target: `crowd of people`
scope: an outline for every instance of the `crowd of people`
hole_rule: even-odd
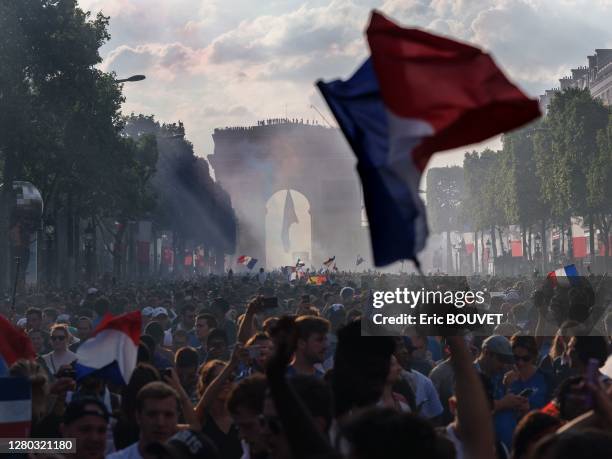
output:
[[[420,284],[419,276],[337,273],[325,285],[309,285],[303,280],[289,282],[281,272],[253,276],[228,274],[177,281],[32,293],[20,296],[14,307],[6,302],[1,313],[28,335],[37,354],[36,360],[19,360],[10,367],[9,375],[28,378],[32,385],[32,438],[75,438],[77,458],[147,459],[160,458],[332,458],[519,459],[612,458],[612,315],[606,311],[612,302],[601,279],[591,278],[598,297],[578,294],[571,288],[547,288],[540,278],[472,278],[487,295],[487,310],[502,311],[507,321],[489,330],[455,330],[450,336],[427,329],[400,336],[361,336],[368,322],[372,291]],[[107,314],[117,315],[140,310],[142,325],[137,364],[127,385],[118,386],[94,374],[77,380],[74,368],[80,348]]]

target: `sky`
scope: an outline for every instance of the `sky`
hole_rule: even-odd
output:
[[[182,120],[197,155],[205,157],[213,152],[212,131],[218,127],[256,124],[257,120],[276,117],[303,118],[325,123],[311,106],[316,106],[333,125],[334,120],[314,86],[316,79],[330,80],[349,77],[369,53],[364,34],[372,8],[378,9],[402,25],[418,27],[474,44],[490,52],[511,80],[533,98],[558,85],[558,79],[569,74],[570,68],[584,65],[596,48],[612,47],[612,0],[326,0],[79,0],[81,8],[110,16],[111,40],[101,49],[103,70],[116,72],[119,77],[145,73],[146,81],[125,84],[124,112],[151,114],[164,123]],[[498,137],[484,144],[434,156],[430,166],[461,164],[465,150],[501,147]]]
[[[81,8],[110,16],[111,39],[101,50],[104,70],[116,72],[120,77],[145,73],[146,81],[125,84],[124,112],[152,114],[162,121],[182,120],[198,155],[206,157],[213,149],[211,134],[215,127],[255,124],[258,119],[281,117],[316,119],[324,123],[310,105],[315,105],[333,125],[333,118],[314,86],[315,80],[347,77],[358,67],[368,53],[364,32],[372,9],[377,8],[404,26],[415,26],[472,43],[490,51],[509,77],[531,97],[557,85],[557,79],[568,74],[570,68],[586,64],[586,56],[598,48],[612,47],[612,0],[393,0],[377,1],[355,0],[307,1],[283,0],[79,0]],[[436,155],[434,165],[457,164],[462,162],[463,149],[455,154]],[[499,147],[499,139],[494,139],[489,145]]]

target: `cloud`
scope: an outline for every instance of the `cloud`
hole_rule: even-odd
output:
[[[126,86],[126,111],[137,110],[155,114],[163,121],[184,120],[189,137],[202,155],[212,152],[211,133],[215,127],[255,123],[259,119],[283,116],[321,120],[310,106],[314,103],[333,124],[333,119],[313,85],[316,79],[348,78],[368,53],[364,32],[372,8],[380,9],[402,25],[420,27],[475,44],[490,51],[509,77],[533,96],[557,85],[556,80],[574,67],[586,64],[586,55],[612,44],[612,32],[608,25],[610,0],[312,0],[271,0],[256,2],[249,0],[81,0],[81,6],[111,14],[111,40],[103,49],[103,69],[116,71],[121,76],[142,73],[148,75],[145,82]]]

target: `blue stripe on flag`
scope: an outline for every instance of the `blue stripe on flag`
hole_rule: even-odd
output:
[[[31,385],[29,381],[24,378],[4,377],[0,379],[0,402],[22,400],[31,400]]]

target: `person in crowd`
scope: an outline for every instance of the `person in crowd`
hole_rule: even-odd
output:
[[[54,308],[48,307],[43,310],[42,321],[42,329],[48,330],[57,322],[58,316],[58,311]]]
[[[196,430],[190,429],[185,429],[179,431],[174,435],[165,443],[153,442],[146,449],[148,456],[152,458],[163,459],[197,459],[201,458],[210,459],[224,459],[219,456],[218,449],[206,436]]]
[[[77,336],[78,340],[69,346],[70,351],[77,353],[78,347],[90,337],[93,331],[93,323],[90,318],[85,316],[81,316],[77,322]]]
[[[602,336],[574,336],[569,339],[567,354],[568,352],[570,367],[579,375],[587,376],[591,359],[596,364],[597,377],[609,383],[610,379],[599,370],[605,363],[608,357],[609,350],[607,340]]]
[[[553,434],[562,426],[562,421],[556,417],[537,411],[531,411],[520,420],[513,434],[512,451],[511,459],[529,459],[537,442],[548,435]]]
[[[142,388],[151,382],[161,381],[160,375],[157,369],[151,365],[147,364],[139,363],[135,369],[127,385],[122,389],[121,396],[121,407],[119,415],[113,431],[115,447],[118,450],[124,449],[138,441],[140,432],[136,418],[137,406],[137,395]]]
[[[489,378],[493,386],[494,408],[494,421],[497,437],[509,451],[511,445],[512,433],[515,426],[517,413],[526,413],[528,409],[528,398],[507,391],[503,383],[503,378],[507,368],[514,360],[511,344],[504,336],[493,335],[483,341],[481,353],[475,363],[476,369]]]
[[[172,344],[170,348],[172,352],[176,354],[178,350],[189,345],[188,342],[188,333],[184,330],[181,329],[171,332],[172,336],[171,340]]]
[[[515,363],[515,368],[507,373],[504,378],[504,384],[509,392],[516,394],[528,393],[527,397],[529,401],[529,409],[538,409],[543,407],[550,398],[550,392],[546,378],[536,365],[538,356],[537,342],[533,336],[529,336],[517,334],[510,339]]]
[[[48,328],[45,330],[42,325],[43,325],[43,316],[42,311],[38,308],[32,307],[27,309],[25,316],[26,316],[26,330],[37,330],[48,331]]]
[[[191,347],[182,347],[175,353],[175,367],[181,385],[193,403],[197,404],[198,399],[197,394],[197,374],[199,366],[199,357],[197,351]]]
[[[234,386],[233,377],[239,362],[241,347],[237,345],[228,363],[218,360],[210,360],[202,368],[198,385],[198,391],[200,399],[195,409],[195,414],[202,427],[202,432],[208,436],[217,446],[222,457],[230,459],[239,459],[243,453],[238,432],[227,406],[227,401]]]
[[[154,342],[154,349],[151,349],[153,357],[153,364],[160,371],[166,368],[173,366],[174,356],[171,351],[163,347],[164,331],[161,324],[157,321],[153,321],[148,324],[145,330],[145,334],[151,337]]]
[[[136,419],[139,429],[139,437],[138,441],[127,447],[107,456],[110,459],[139,459],[148,457],[145,449],[153,442],[164,443],[176,433],[179,413],[179,396],[173,388],[162,382],[150,382],[139,390],[136,400]]]
[[[51,329],[50,336],[52,351],[43,357],[46,365],[49,370],[51,375],[57,375],[61,367],[72,364],[77,359],[77,355],[68,349],[68,344],[70,336],[67,326],[63,324],[56,324]]]
[[[105,457],[107,434],[108,426],[110,417],[105,405],[99,400],[95,398],[82,398],[73,401],[68,404],[66,408],[60,430],[62,437],[75,440],[74,453],[73,457],[77,459],[101,459]]]
[[[230,394],[226,403],[234,424],[238,430],[240,436],[243,452],[242,459],[268,459],[268,447],[261,419],[267,387],[266,379],[263,374],[254,374],[242,380],[236,385]]]
[[[396,342],[395,356],[401,368],[400,378],[410,387],[410,393],[414,398],[414,411],[426,418],[433,419],[442,415],[444,410],[437,392],[432,382],[428,377],[416,370],[412,369],[411,365],[413,361],[411,341],[407,336],[402,339],[397,339]],[[452,395],[452,388],[449,397]]]
[[[382,407],[391,408],[401,412],[407,412],[411,411],[408,401],[399,392],[394,392],[393,388],[401,379],[402,368],[396,359],[395,355],[391,355],[390,360],[389,373],[383,389],[382,397],[379,405]]]
[[[297,343],[294,357],[287,370],[287,376],[291,377],[297,375],[316,376],[322,378],[324,375],[322,368],[316,366],[324,362],[327,350],[328,343],[327,338],[330,328],[329,321],[321,317],[309,316],[303,316],[295,319],[295,324],[297,332]]]
[[[192,302],[186,302],[182,308],[178,320],[179,320],[172,328],[174,339],[176,335],[175,331],[182,330],[187,334],[188,345],[194,347],[198,347],[200,342],[195,329],[196,315],[196,305]]]
[[[195,323],[195,333],[198,340],[198,345],[196,346],[200,359],[200,363],[206,362],[207,357],[207,341],[209,333],[212,329],[216,328],[217,324],[215,317],[211,314],[207,313],[201,313],[197,315]]]
[[[211,302],[210,311],[215,318],[217,323],[214,328],[220,329],[225,331],[228,341],[232,343],[236,341],[237,335],[236,324],[227,318],[227,315],[230,310],[230,304],[224,297],[217,297]]]
[[[226,332],[222,329],[212,329],[207,338],[207,361],[214,360],[220,360],[225,361],[229,360],[230,353],[229,344],[229,340]]]

